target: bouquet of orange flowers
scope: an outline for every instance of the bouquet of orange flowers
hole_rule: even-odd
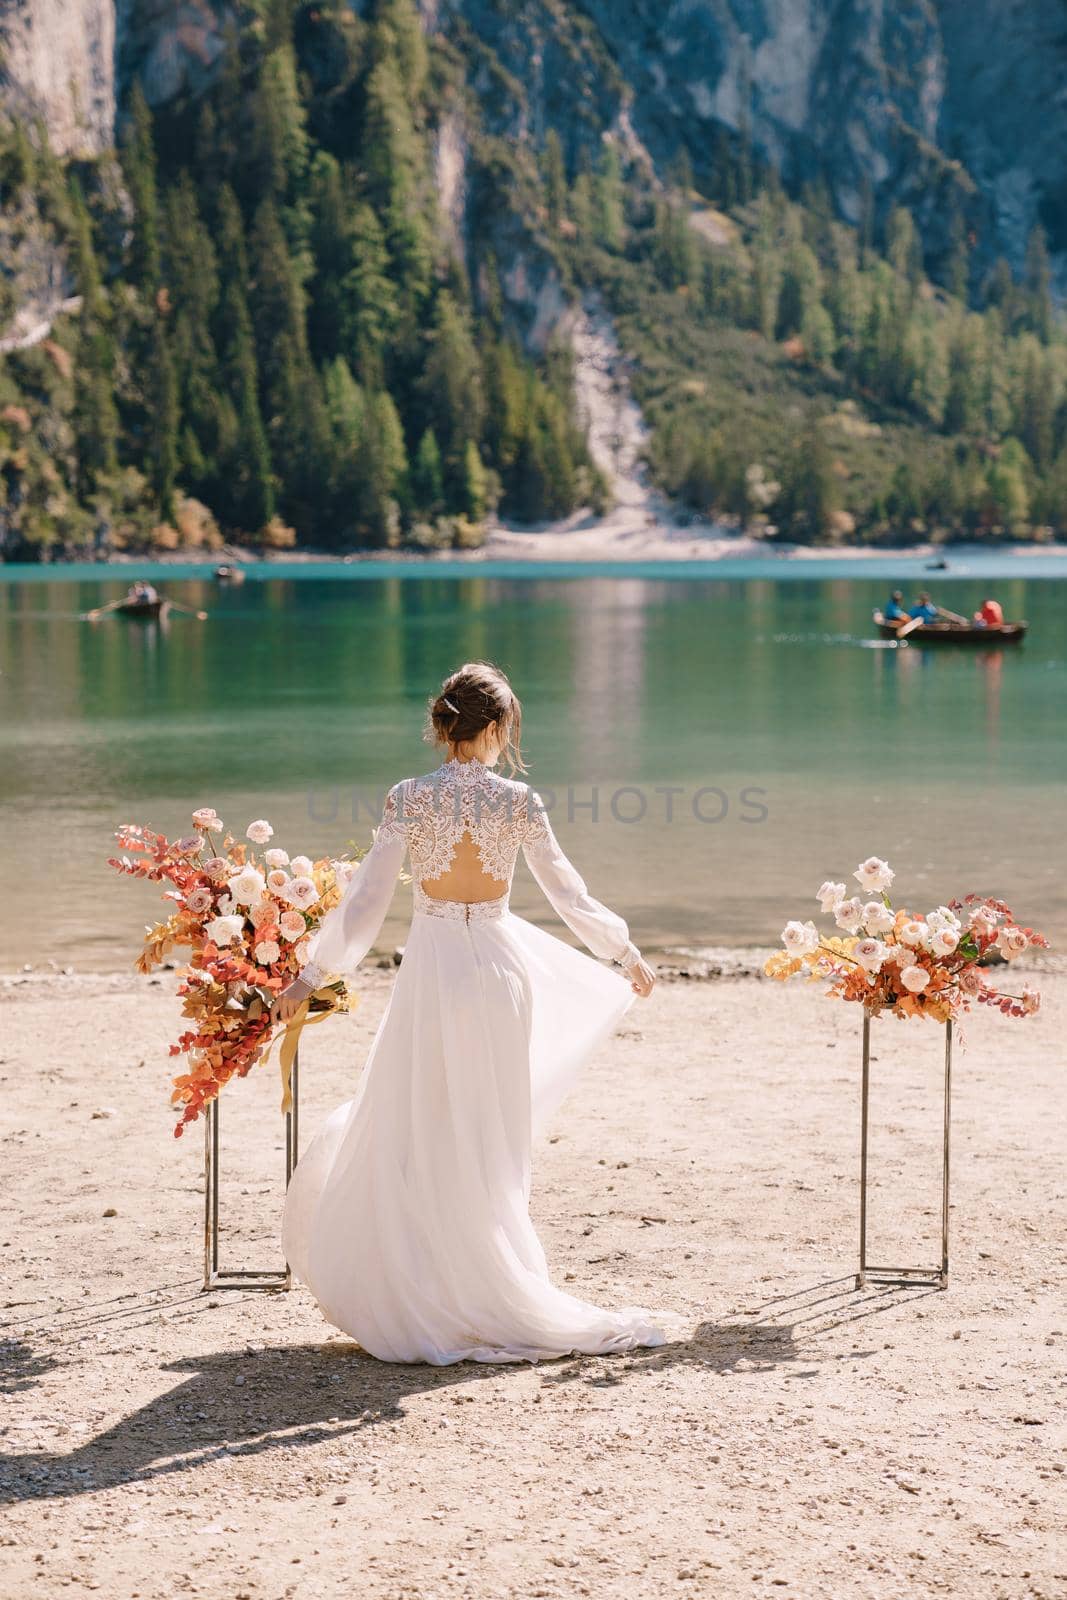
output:
[[[328,911],[337,904],[357,866],[357,860],[289,856],[283,849],[265,848],[260,858],[253,847],[267,847],[274,831],[267,820],[253,821],[245,832],[248,843],[237,841],[210,807],[193,812],[194,832],[174,840],[132,823],[117,829],[115,837],[126,854],[107,863],[121,873],[171,885],[164,894],[176,907],[168,919],[148,928],[136,969],[145,974],[160,966],[174,947],[190,947],[189,965],[179,969],[179,996],[191,1025],[170,1048],[171,1056],[188,1055],[188,1070],[175,1078],[171,1103],[185,1107],[174,1131],[177,1138],[233,1076],[245,1077],[257,1060],[267,1060],[273,1040],[269,1005],[308,960],[308,939]],[[339,980],[316,990],[287,1028],[282,1028],[283,1111],[289,1104],[288,1076],[299,1032],[311,1014],[316,1019],[351,1008],[355,1000]]]
[[[939,1022],[957,1019],[975,1003],[993,1006],[1008,1016],[1024,1017],[1038,1012],[1041,995],[1025,983],[1019,995],[1003,993],[988,979],[982,965],[994,952],[1010,962],[1030,948],[1049,948],[1048,939],[1031,929],[1019,926],[1005,902],[972,894],[922,915],[893,907],[887,894],[895,874],[885,861],[873,856],[858,867],[853,878],[872,898],[866,901],[859,895],[847,896],[845,883],[825,882],[816,895],[824,914],[832,914],[841,935],[823,936],[812,922],[789,921],[782,933],[783,950],[770,957],[763,968],[768,976],[784,980],[803,970],[813,980],[830,980],[828,995],[862,1003],[871,1016],[887,1012],[900,1017],[927,1017]]]

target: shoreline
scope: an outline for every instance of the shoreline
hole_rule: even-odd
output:
[[[687,946],[650,947],[645,953],[655,967],[660,984],[740,981],[775,984],[762,971],[767,957],[781,952],[781,945]],[[65,986],[83,993],[96,987],[129,991],[166,987],[166,974],[176,975],[180,962],[148,975],[139,974],[133,966],[87,969],[47,962],[18,969],[0,968],[0,1001],[27,992],[46,995]],[[1067,954],[1053,950],[1038,955],[1028,954],[1011,963],[1013,971],[1034,976],[1038,980],[1067,975]],[[354,989],[386,981],[400,965],[397,951],[371,950],[353,985]]]
[[[498,562],[528,566],[532,573],[543,565],[565,563],[572,566],[633,565],[664,562],[714,564],[741,560],[773,567],[818,567],[835,562],[855,563],[858,571],[867,563],[945,560],[948,567],[931,569],[931,579],[952,574],[954,564],[976,559],[1063,560],[1067,573],[1067,542],[925,543],[907,546],[804,545],[778,544],[711,524],[673,527],[612,526],[610,518],[590,523],[578,516],[569,524],[522,529],[500,525],[477,550],[445,550],[381,549],[335,552],[299,548],[291,551],[261,551],[233,544],[212,553],[199,548],[115,553],[100,559],[91,557],[36,563],[0,563],[0,584],[7,573],[20,577],[32,572],[60,577],[71,569],[120,574],[140,566],[203,567],[207,577],[224,561],[251,567],[372,567],[385,564],[407,566],[478,566]]]

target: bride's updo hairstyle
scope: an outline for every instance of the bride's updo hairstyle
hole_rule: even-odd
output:
[[[466,754],[466,748],[492,723],[499,722],[502,739],[502,755],[507,761],[512,772],[527,770],[523,762],[520,746],[522,712],[520,703],[503,671],[491,662],[468,662],[446,677],[438,694],[430,701],[425,737],[428,742],[451,746],[456,752]]]

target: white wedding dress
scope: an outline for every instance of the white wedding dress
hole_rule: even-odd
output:
[[[574,1352],[601,1353],[662,1344],[666,1337],[645,1308],[600,1309],[555,1287],[530,1218],[531,1140],[563,1097],[587,1056],[613,1029],[635,998],[628,979],[511,912],[507,895],[473,903],[433,898],[420,886],[449,872],[459,842],[469,835],[485,873],[510,887],[519,848],[558,914],[596,956],[629,962],[637,956],[625,922],[593,898],[557,843],[541,798],[526,785],[503,778],[478,761],[451,760],[425,777],[406,779],[390,790],[372,848],[314,937],[302,978],[316,984],[331,974],[351,975],[381,929],[406,852],[414,882],[414,912],[401,966],[354,1097],[336,1108],[298,1162],[286,1195],[281,1237],[287,1261],[312,1292],[326,1318],[383,1361],[432,1363],[533,1361]]]

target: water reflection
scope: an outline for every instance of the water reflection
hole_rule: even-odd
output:
[[[465,659],[491,657],[507,668],[527,707],[524,739],[534,784],[560,793],[559,829],[595,892],[616,900],[650,942],[771,940],[814,883],[872,852],[899,856],[903,872],[948,894],[961,889],[1018,890],[1031,922],[1067,929],[1063,884],[1064,689],[1067,684],[1067,626],[1062,583],[999,584],[1006,611],[1029,617],[1032,635],[1020,651],[865,648],[884,583],[837,579],[694,580],[653,576],[513,580],[473,571],[461,577],[385,578],[361,582],[285,577],[229,589],[168,577],[161,588],[211,616],[203,623],[176,613],[158,622],[112,617],[91,625],[76,618],[109,596],[87,580],[0,585],[0,870],[18,870],[30,831],[43,815],[60,828],[14,938],[0,929],[0,964],[47,952],[123,961],[139,922],[128,889],[101,867],[116,822],[135,819],[178,830],[195,804],[212,803],[235,825],[268,814],[289,848],[339,849],[349,836],[367,843],[372,809],[388,782],[436,763],[421,737],[427,697],[444,672]],[[977,609],[989,585],[958,582],[950,604],[961,611]],[[516,887],[516,907],[550,920],[524,879]],[[620,786],[643,791],[646,804],[611,805]],[[587,803],[597,789],[600,811],[568,806],[568,785]],[[726,798],[705,803],[703,821],[692,804],[702,787]],[[753,822],[745,792],[758,791],[765,818]],[[401,898],[385,939],[403,931]],[[1025,841],[1016,836],[1021,806],[1029,819]]]

